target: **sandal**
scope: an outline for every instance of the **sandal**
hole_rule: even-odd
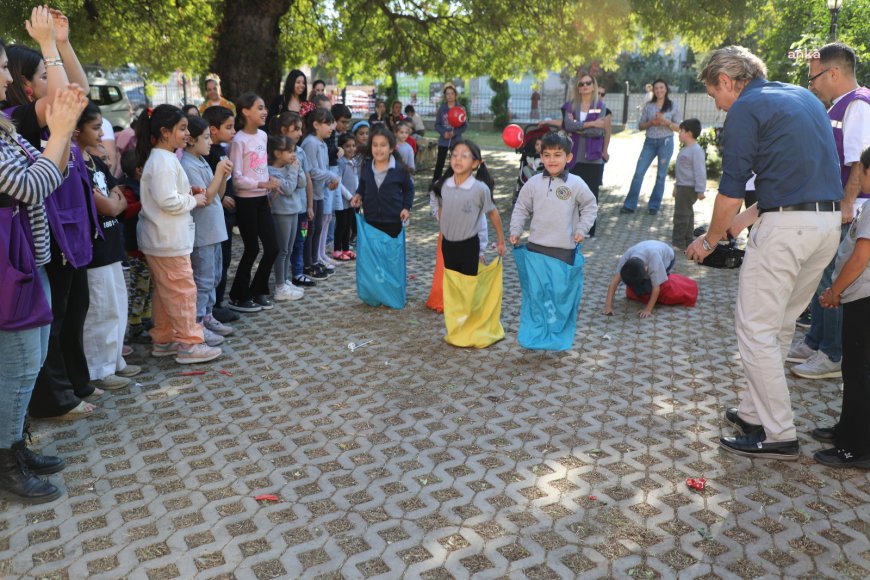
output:
[[[90,403],[83,401],[74,408],[65,414],[63,415],[50,418],[57,420],[73,420],[86,417],[92,414],[96,411],[96,407]]]
[[[95,387],[93,392],[89,395],[85,397],[81,397],[85,400],[90,401],[95,400],[99,398],[106,392],[102,389]]]

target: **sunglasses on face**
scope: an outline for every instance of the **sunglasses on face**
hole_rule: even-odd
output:
[[[592,86],[593,82],[591,81],[580,81],[577,86],[579,87],[586,86]]]

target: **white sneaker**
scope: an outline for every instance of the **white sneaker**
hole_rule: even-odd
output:
[[[797,365],[791,368],[792,373],[800,377],[812,379],[835,378],[842,378],[841,361],[833,362],[827,355],[820,351],[816,351],[805,363]]]
[[[276,288],[273,296],[275,301],[282,302],[291,300],[290,293],[285,284]]]
[[[285,283],[283,288],[286,293],[289,297],[289,300],[293,301],[302,299],[304,297],[304,293],[301,289],[296,287],[290,283]]]
[[[801,342],[793,346],[788,353],[786,358],[786,362],[801,363],[805,362],[817,352],[816,350],[809,347],[803,340]]]
[[[204,327],[212,332],[221,336],[229,336],[234,332],[234,328],[224,324],[219,321],[212,316],[209,316],[204,319],[203,323]]]
[[[191,364],[208,362],[217,358],[222,355],[222,349],[215,347],[211,347],[203,343],[198,344],[180,344],[175,361],[179,364]]]
[[[297,286],[293,284],[292,280],[288,279],[285,282],[285,286],[289,287],[298,291],[300,294],[304,294],[304,288],[301,286]]]
[[[210,330],[204,326],[203,328],[204,340],[208,346],[217,346],[223,343],[225,339],[222,335],[216,333]]]

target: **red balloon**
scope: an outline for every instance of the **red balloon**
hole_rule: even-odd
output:
[[[459,106],[455,106],[448,110],[448,123],[454,128],[458,128],[465,124],[467,120],[467,116],[465,110]]]
[[[524,132],[522,128],[515,124],[511,124],[504,128],[502,137],[505,144],[510,148],[517,149],[522,146],[524,139]]]

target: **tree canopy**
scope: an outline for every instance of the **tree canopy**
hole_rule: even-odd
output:
[[[398,71],[419,72],[447,77],[487,75],[499,80],[531,72],[571,69],[592,62],[613,70],[623,49],[651,50],[678,36],[698,53],[725,43],[742,43],[758,52],[770,65],[772,78],[794,77],[797,67],[786,56],[795,43],[821,43],[829,22],[823,0],[656,0],[485,0],[136,0],[57,0],[55,5],[70,17],[73,41],[83,61],[111,67],[131,62],[158,77],[179,68],[190,73],[219,72],[229,95],[254,88],[268,95],[278,92],[282,71],[301,65],[318,65],[333,73],[340,81],[386,78]],[[840,19],[841,38],[854,46],[861,56],[868,56],[870,0],[846,0]],[[33,5],[33,0],[5,0],[0,35],[27,42],[23,24]]]

